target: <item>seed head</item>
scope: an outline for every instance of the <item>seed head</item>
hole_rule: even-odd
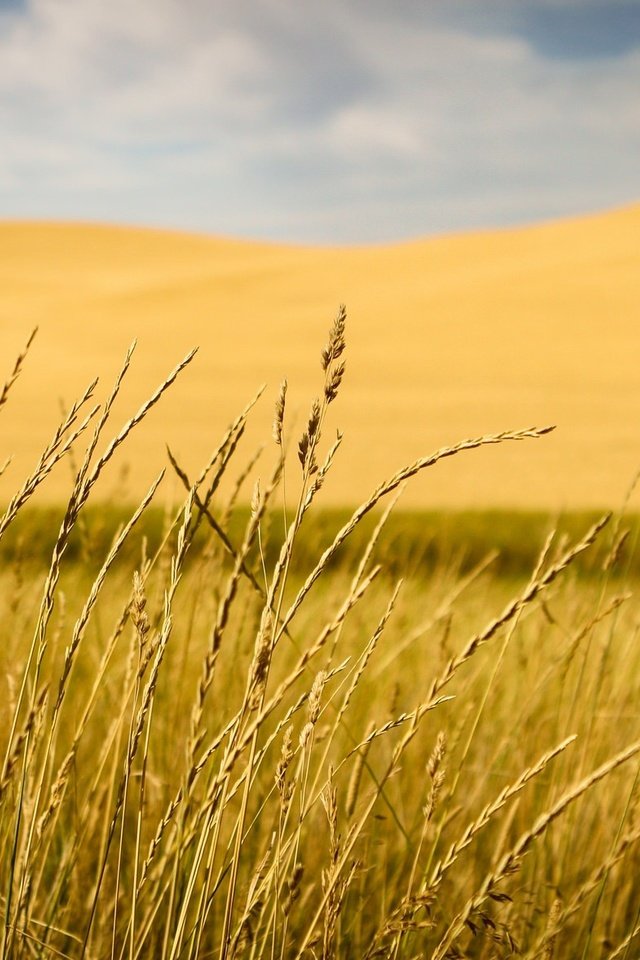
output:
[[[323,348],[321,356],[322,360],[322,368],[325,372],[332,362],[340,357],[345,348],[345,336],[346,308],[344,304],[341,304],[336,318],[331,329],[327,345]]]
[[[276,443],[280,446],[282,445],[282,436],[284,419],[286,396],[288,384],[286,378],[281,383],[279,397],[276,402],[275,413],[273,425],[273,436]]]

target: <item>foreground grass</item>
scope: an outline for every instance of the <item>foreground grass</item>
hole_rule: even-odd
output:
[[[505,577],[489,533],[465,552],[458,547],[416,556],[415,519],[382,513],[405,478],[431,464],[428,457],[385,486],[349,517],[321,514],[313,525],[316,495],[335,451],[320,446],[324,418],[341,380],[343,326],[339,319],[323,354],[324,384],[299,447],[298,506],[284,515],[281,494],[283,460],[254,492],[250,510],[218,495],[219,478],[233,470],[245,414],[235,422],[196,484],[185,477],[185,501],[137,539],[134,525],[109,542],[110,516],[86,508],[99,472],[136,424],[128,424],[112,444],[101,441],[108,420],[100,410],[83,426],[81,406],[0,523],[2,658],[0,820],[0,905],[3,957],[504,957],[634,957],[640,916],[637,785],[640,744],[638,618],[633,540],[620,516],[553,535],[532,523],[522,535],[533,562],[513,565]],[[34,551],[26,505],[51,463],[77,430],[91,438],[55,539]],[[465,447],[541,436],[530,430],[467,442],[437,455],[463,454]],[[278,401],[275,426],[277,450],[285,439],[285,390]]]

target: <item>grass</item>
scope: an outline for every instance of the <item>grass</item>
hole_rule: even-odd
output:
[[[327,417],[344,375],[344,314],[340,311],[321,356],[318,399],[312,402],[306,427],[290,437],[285,387],[276,403],[273,463],[246,503],[241,439],[250,410],[240,413],[199,473],[190,478],[172,453],[169,467],[185,488],[182,502],[159,509],[160,478],[131,510],[94,503],[96,483],[150,410],[189,364],[188,356],[132,419],[106,439],[120,386],[133,360],[130,352],[106,404],[93,405],[91,389],[70,409],[32,474],[6,506],[0,525],[3,696],[0,700],[0,915],[2,957],[171,958],[449,958],[536,957],[627,958],[636,956],[640,920],[638,790],[640,743],[636,519],[570,515],[556,533],[546,517],[395,514],[395,500],[405,483],[443,458],[463,457],[468,449],[544,439],[546,428],[489,435],[444,448],[393,476],[351,513],[321,510],[323,487],[342,440],[325,441]],[[74,462],[73,494],[63,512],[29,506],[60,460]],[[0,396],[0,409],[8,403],[26,353]],[[296,472],[283,454],[288,444],[298,452]]]
[[[373,559],[384,564],[385,571],[400,576],[432,575],[442,565],[466,574],[486,560],[497,577],[522,578],[534,567],[542,543],[550,529],[557,528],[574,540],[602,515],[589,511],[554,514],[544,511],[485,510],[481,511],[436,511],[396,509],[385,522],[384,542],[374,548]],[[47,567],[65,510],[50,505],[25,508],[0,541],[0,559],[4,565],[19,564],[34,570]],[[81,525],[72,531],[65,555],[67,561],[80,562],[95,573],[119,528],[126,523],[136,505],[123,503],[87,504]],[[292,563],[296,569],[305,569],[352,515],[350,510],[319,505],[305,519],[304,536],[298,541]],[[151,554],[160,548],[166,529],[166,509],[151,503],[122,547],[117,563],[135,564],[145,539]],[[640,520],[636,514],[625,514],[622,524],[625,538],[610,577],[640,577],[640,556],[636,548],[640,531]],[[365,518],[328,564],[348,571],[365,548],[382,512],[378,509]],[[574,568],[583,577],[599,579],[610,548],[610,537],[604,537],[588,552],[575,559]],[[226,529],[232,542],[240,540],[250,516],[249,506],[241,502],[229,515]],[[201,527],[192,543],[185,564],[199,563],[208,543],[207,529]],[[279,546],[276,538],[267,537],[262,544],[266,563],[274,564]],[[267,529],[280,524],[280,511],[268,511]]]

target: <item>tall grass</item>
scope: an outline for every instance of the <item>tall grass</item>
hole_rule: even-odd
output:
[[[289,436],[285,382],[275,402],[272,461],[246,504],[245,487],[256,463],[242,452],[241,438],[254,401],[236,418],[197,477],[190,477],[170,451],[168,466],[184,484],[184,502],[166,511],[162,531],[153,542],[134,533],[159,495],[161,475],[107,544],[90,505],[101,472],[191,360],[190,353],[130,420],[105,441],[114,403],[134,355],[130,350],[106,403],[94,404],[95,383],[75,403],[0,520],[0,545],[19,525],[31,498],[62,458],[84,441],[71,493],[45,568],[25,565],[17,548],[1,573],[4,689],[0,707],[3,758],[0,779],[0,911],[2,957],[155,958],[354,958],[627,957],[637,956],[640,909],[637,800],[639,753],[637,609],[619,566],[624,529],[620,517],[599,519],[571,540],[551,531],[526,577],[505,579],[496,575],[490,549],[463,567],[445,559],[397,578],[403,544],[385,532],[402,487],[418,472],[483,445],[542,438],[549,428],[516,430],[464,441],[422,458],[375,487],[369,499],[321,535],[312,519],[343,437],[325,442],[328,420],[345,372],[345,312],[341,308],[321,357],[318,391],[301,437]],[[576,564],[600,543],[599,577],[578,577]],[[0,396],[3,408],[27,355],[24,351]]]

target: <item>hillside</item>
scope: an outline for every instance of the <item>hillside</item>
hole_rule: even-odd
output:
[[[33,326],[40,326],[27,366],[0,417],[0,456],[15,452],[14,462],[0,482],[0,498],[5,499],[23,478],[56,424],[61,401],[69,403],[94,375],[100,374],[99,398],[104,396],[133,337],[139,340],[132,371],[116,412],[118,425],[194,344],[201,347],[197,358],[119,458],[129,464],[128,491],[139,494],[165,462],[165,440],[192,471],[197,470],[229,422],[263,382],[267,385],[245,444],[246,459],[260,440],[269,438],[273,404],[282,376],[290,381],[290,410],[296,413],[295,441],[321,381],[319,353],[339,302],[349,308],[347,375],[329,427],[343,430],[346,439],[324,500],[339,504],[363,497],[379,479],[438,446],[487,432],[554,422],[558,431],[544,439],[468,453],[436,467],[407,490],[404,502],[415,506],[617,507],[640,464],[640,209],[639,205],[605,214],[525,228],[438,238],[385,247],[314,249],[261,244],[176,233],[101,226],[33,223],[0,223],[0,380],[4,380]],[[69,469],[62,464],[47,486],[49,499],[63,496],[69,487]],[[101,489],[107,497],[114,475]]]

